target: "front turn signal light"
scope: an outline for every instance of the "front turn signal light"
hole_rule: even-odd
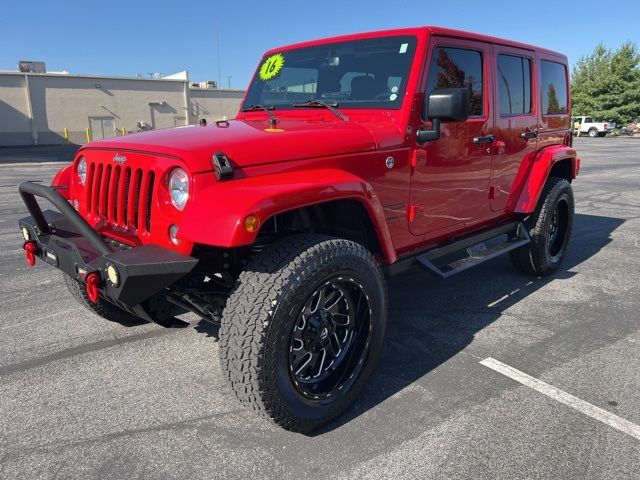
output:
[[[244,227],[246,231],[250,233],[254,233],[259,229],[260,223],[260,222],[257,216],[253,215],[250,215],[244,218]]]

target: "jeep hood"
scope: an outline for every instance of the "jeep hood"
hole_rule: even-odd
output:
[[[213,124],[206,126],[189,126],[141,133],[89,143],[84,148],[139,151],[176,156],[186,161],[193,173],[211,170],[211,157],[215,152],[222,151],[230,158],[234,166],[240,167],[368,151],[376,149],[377,143],[370,129],[353,121],[314,119],[292,119],[282,118],[275,128],[269,128],[267,120],[235,120],[219,125]],[[396,135],[400,135],[397,126],[389,122],[389,128],[394,130]]]

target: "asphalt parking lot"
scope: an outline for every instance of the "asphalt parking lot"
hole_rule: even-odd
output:
[[[292,478],[497,479],[535,478],[640,479],[640,423],[640,140],[623,138],[576,139],[583,170],[574,185],[577,204],[573,240],[562,268],[554,276],[537,280],[514,271],[505,257],[443,281],[417,269],[390,282],[391,310],[385,350],[368,388],[349,413],[312,438],[275,429],[239,406],[221,378],[215,329],[195,321],[183,329],[165,329],[152,323],[126,327],[92,316],[74,303],[56,271],[41,264],[30,270],[23,259],[17,219],[26,213],[16,186],[24,178],[49,182],[60,163],[16,163],[0,162],[0,478]],[[548,385],[547,391],[487,367],[489,357]],[[556,388],[574,397],[563,404]]]

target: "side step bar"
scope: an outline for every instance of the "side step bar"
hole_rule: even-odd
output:
[[[472,235],[435,248],[413,257],[402,260],[397,264],[392,265],[387,268],[387,273],[393,275],[408,269],[414,262],[443,278],[447,278],[475,266],[530,243],[530,237],[522,222],[513,222]],[[507,235],[506,240],[498,242],[499,237]],[[487,246],[485,242],[495,242]]]

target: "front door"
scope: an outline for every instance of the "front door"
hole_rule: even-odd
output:
[[[496,86],[495,115],[495,143],[491,185],[491,211],[498,212],[504,210],[521,164],[527,155],[533,155],[537,147],[537,114],[535,110],[537,89],[532,89],[532,80],[536,74],[535,69],[534,52],[494,45],[494,81]]]
[[[492,153],[493,115],[491,111],[492,99],[490,84],[490,45],[482,43],[433,36],[429,49],[430,58],[424,90],[427,96],[434,88],[470,88],[470,118],[465,122],[442,122],[441,137],[422,146],[416,144],[414,152],[416,163],[411,175],[410,203],[415,215],[409,225],[410,231],[415,235],[446,233],[473,222],[482,210],[489,210],[488,188],[491,172]],[[429,112],[424,112],[418,126],[430,129],[432,124],[426,120]]]

